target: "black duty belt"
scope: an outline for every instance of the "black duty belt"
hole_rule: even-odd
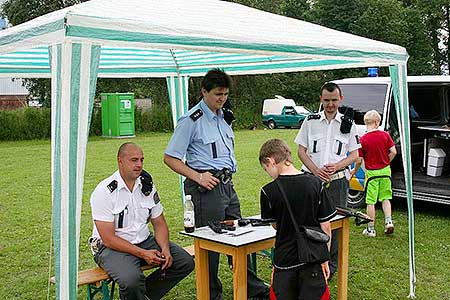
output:
[[[229,169],[228,168],[224,168],[220,170],[214,169],[205,170],[193,169],[196,171],[200,173],[208,172],[212,174],[213,176],[217,178],[224,184],[226,184],[230,182],[231,181],[233,172]]]

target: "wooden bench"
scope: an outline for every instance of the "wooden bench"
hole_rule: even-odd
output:
[[[114,300],[115,283],[101,267],[97,267],[89,269],[83,270],[78,272],[78,287],[82,286],[87,285],[87,299],[92,300],[97,293],[102,293],[102,300]],[[182,248],[192,256],[194,256],[194,245],[190,245]],[[146,265],[141,267],[141,270],[148,270],[154,267]],[[50,282],[54,284],[56,283],[55,277],[51,277]],[[108,287],[111,282],[111,288]]]

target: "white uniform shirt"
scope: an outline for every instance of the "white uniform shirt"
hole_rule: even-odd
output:
[[[295,139],[295,143],[306,148],[307,152],[311,159],[317,167],[321,168],[326,164],[331,163],[335,163],[347,157],[347,153],[361,148],[355,124],[352,125],[350,133],[344,134],[340,132],[341,120],[342,114],[338,112],[334,118],[328,122],[323,111],[319,112],[320,118],[314,119],[306,119],[303,123]],[[308,171],[305,165],[303,165],[302,169]]]
[[[159,196],[154,184],[150,196],[145,196],[141,191],[141,181],[139,177],[136,181],[132,192],[129,190],[120,174],[117,170],[113,175],[100,182],[93,192],[90,200],[93,220],[108,222],[114,222],[115,230],[115,234],[133,244],[137,244],[147,239],[150,234],[148,223],[151,218],[155,218],[161,215],[163,211],[163,207],[159,201]],[[100,239],[100,236],[94,222],[94,224],[92,236]],[[117,187],[111,192],[111,184],[115,179],[117,182]]]

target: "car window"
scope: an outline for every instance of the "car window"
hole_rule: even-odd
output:
[[[295,112],[293,107],[286,107],[285,110],[285,114],[288,115],[295,115]]]
[[[445,96],[446,102],[446,114],[445,118],[448,124],[450,124],[450,93],[449,87],[447,85],[446,90]]]
[[[360,125],[364,124],[363,118],[365,113],[370,110],[376,110],[382,115],[387,92],[388,86],[387,84],[340,84],[344,98],[343,102],[339,110],[340,110],[341,114],[345,112],[346,107],[352,107],[355,112],[355,123]]]

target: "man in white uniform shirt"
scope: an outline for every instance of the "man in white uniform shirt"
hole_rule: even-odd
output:
[[[120,298],[124,300],[159,299],[194,269],[194,263],[192,257],[179,246],[169,241],[169,232],[158,193],[150,175],[142,169],[144,157],[141,148],[133,143],[124,143],[119,149],[117,158],[119,170],[99,184],[93,192],[90,199],[94,226],[90,244],[96,263],[104,269],[119,286],[120,290]],[[147,264],[160,267],[145,278],[140,267]],[[154,236],[149,230],[148,225],[151,221],[154,231]]]
[[[309,115],[298,132],[295,142],[298,146],[298,155],[303,164],[302,169],[315,175],[328,184],[329,193],[335,205],[345,207],[347,206],[347,202],[349,183],[349,171],[347,167],[357,159],[360,146],[359,139],[355,125],[353,121],[339,112],[338,109],[344,98],[340,88],[336,83],[328,82],[323,85],[320,92],[320,99],[323,109],[320,113]],[[331,252],[330,270],[331,274],[337,271],[337,250],[338,246],[336,233],[333,233]]]

